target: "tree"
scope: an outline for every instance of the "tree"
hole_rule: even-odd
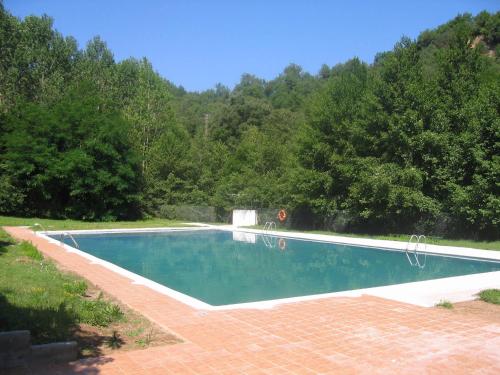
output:
[[[285,207],[291,211],[294,225],[334,228],[340,222],[343,230],[382,232],[420,232],[495,239],[500,237],[499,187],[500,81],[499,13],[462,14],[435,29],[425,31],[415,40],[404,37],[390,50],[378,54],[370,66],[357,58],[330,67],[324,64],[316,75],[307,74],[299,65],[289,64],[277,78],[267,80],[245,73],[233,90],[219,84],[204,92],[189,92],[161,77],[147,59],[128,59],[117,63],[105,42],[99,37],[92,38],[83,50],[79,50],[74,39],[57,33],[49,16],[19,19],[9,14],[0,4],[0,213],[98,219],[131,218],[143,211],[154,215],[163,204],[209,204],[227,208],[236,206]]]
[[[22,211],[16,206],[16,213],[54,217],[66,217],[90,220],[104,220],[136,217],[140,214],[139,205],[140,178],[136,159],[131,149],[127,134],[128,123],[116,112],[105,112],[101,110],[103,101],[98,95],[97,89],[88,83],[83,83],[71,89],[61,101],[53,106],[49,107],[34,103],[20,103],[7,118],[5,129],[2,139],[5,149],[1,159],[5,174],[4,180],[15,186],[22,198]]]

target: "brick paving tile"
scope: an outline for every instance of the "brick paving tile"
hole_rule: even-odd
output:
[[[443,309],[424,308],[370,296],[354,298],[328,298],[281,305],[272,309],[258,310],[199,311],[143,286],[134,284],[130,280],[47,241],[24,228],[7,226],[6,230],[15,238],[30,241],[43,253],[64,267],[76,272],[151,320],[182,338],[184,342],[179,344],[134,351],[88,360],[82,360],[63,365],[32,369],[35,374],[135,374],[397,374],[500,374],[500,326],[473,316],[457,316]]]

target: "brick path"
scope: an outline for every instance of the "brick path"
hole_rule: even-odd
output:
[[[134,285],[129,280],[43,239],[35,236],[27,229],[8,227],[7,231],[15,238],[29,240],[46,255],[65,267],[73,270],[159,325],[183,338],[185,343],[122,353],[116,355],[78,361],[67,365],[33,370],[38,374],[180,374],[424,374],[500,374],[500,325],[476,316],[458,316],[444,309],[424,308],[368,296],[357,298],[332,298],[287,304],[268,310],[199,311],[141,285]]]

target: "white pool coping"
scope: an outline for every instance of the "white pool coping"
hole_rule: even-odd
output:
[[[331,243],[362,246],[367,248],[405,251],[407,244],[399,241],[379,240],[370,239],[295,232],[284,232],[276,231],[266,232],[257,229],[241,228],[230,226],[217,226],[199,223],[185,223],[196,226],[184,227],[84,230],[39,231],[36,235],[62,247],[69,252],[74,253],[87,259],[93,264],[98,264],[131,280],[133,284],[144,286],[175,299],[196,309],[214,311],[240,309],[266,309],[273,308],[281,304],[298,302],[335,297],[359,297],[363,295],[369,295],[425,307],[434,306],[442,300],[446,300],[452,303],[476,299],[478,294],[481,290],[493,288],[500,289],[500,271],[475,274],[399,284],[346,291],[252,302],[215,306],[206,303],[195,298],[172,289],[104,260],[61,242],[48,236],[67,233],[76,234],[141,233],[210,230],[235,231],[258,234],[266,234],[283,238],[290,238]],[[422,249],[418,253],[425,253],[458,257],[473,258],[479,260],[500,262],[500,251],[495,251],[446,246],[432,245],[428,244],[426,250]]]

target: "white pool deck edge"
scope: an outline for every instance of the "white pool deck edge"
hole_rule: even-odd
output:
[[[213,306],[187,295],[174,290],[106,261],[47,236],[66,233],[77,234],[136,233],[152,232],[204,230],[213,230],[236,231],[259,234],[267,234],[284,238],[291,238],[325,242],[361,246],[374,249],[381,248],[403,251],[406,249],[406,242],[383,240],[292,232],[285,232],[275,231],[267,232],[257,229],[235,227],[228,225],[217,226],[200,223],[185,223],[191,227],[146,228],[132,229],[76,230],[48,231],[36,232],[36,235],[62,247],[69,252],[74,253],[87,259],[94,264],[98,264],[131,280],[133,284],[143,285],[197,309],[210,311],[240,309],[270,309],[282,304],[314,300],[335,297],[358,297],[362,295],[369,295],[425,307],[431,307],[444,300],[454,303],[476,299],[478,294],[481,290],[493,288],[500,289],[500,271],[452,277],[408,283],[346,291],[245,303],[217,306]],[[426,253],[480,259],[492,261],[500,261],[500,251],[494,251],[457,247],[433,245],[428,244],[426,250],[419,250],[419,253]]]

